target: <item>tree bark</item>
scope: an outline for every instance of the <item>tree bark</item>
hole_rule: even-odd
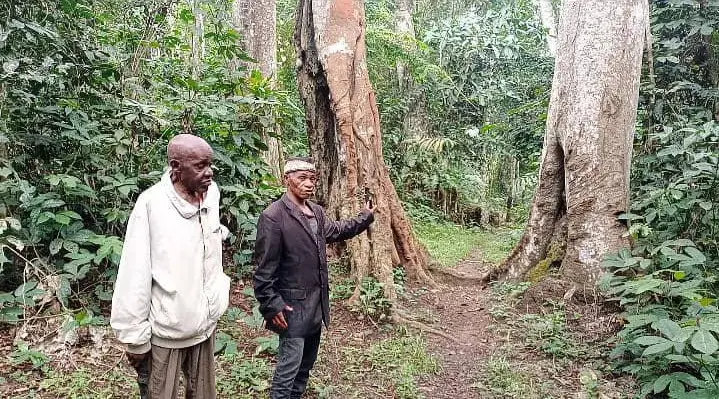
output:
[[[392,266],[402,265],[410,279],[424,283],[434,283],[426,270],[428,259],[427,252],[415,238],[383,159],[379,114],[366,63],[364,4],[362,0],[300,0],[295,31],[295,43],[299,60],[298,81],[300,95],[305,105],[311,153],[317,163],[319,171],[318,197],[333,218],[354,217],[364,206],[363,194],[366,187],[373,195],[377,209],[375,222],[367,233],[347,242],[346,249],[353,276],[358,283],[366,276],[373,276],[383,283],[386,297],[393,301],[396,297],[393,282]],[[359,284],[352,299],[359,298]]]
[[[232,15],[233,25],[244,36],[243,45],[247,52],[256,62],[245,65],[251,70],[259,70],[263,76],[269,78],[274,87],[277,71],[276,0],[234,0],[232,8]],[[282,174],[282,168],[283,158],[281,142],[278,138],[270,136],[267,132],[263,132],[263,138],[269,149],[263,153],[263,159],[270,168],[273,175],[280,178]]]
[[[556,14],[551,0],[533,0],[537,14],[547,34],[547,47],[552,57],[556,57],[557,49],[557,27]]]
[[[645,30],[648,18],[648,4],[646,0],[565,0],[560,22],[558,49],[538,185],[526,231],[520,242],[502,266],[500,277],[516,280],[525,279],[533,268],[546,257],[553,236],[565,236],[554,231],[566,225],[566,252],[562,260],[560,272],[565,279],[580,285],[592,286],[604,272],[601,263],[603,255],[627,246],[626,226],[616,219],[618,215],[627,211],[629,204],[629,176]]]

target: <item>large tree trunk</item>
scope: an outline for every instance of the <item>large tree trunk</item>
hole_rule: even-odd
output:
[[[320,178],[318,196],[332,218],[352,218],[362,209],[364,189],[368,188],[374,197],[377,208],[376,220],[367,233],[349,241],[346,247],[353,275],[359,283],[364,276],[373,276],[383,283],[386,297],[395,300],[392,267],[398,265],[404,267],[409,278],[419,282],[433,283],[426,269],[428,258],[426,251],[415,238],[383,159],[381,130],[375,95],[369,79],[366,62],[364,5],[362,0],[300,0],[295,31],[295,43],[300,64],[298,72],[299,91],[305,105],[311,153],[318,164]],[[359,298],[359,284],[353,299]]]
[[[504,277],[514,280],[525,279],[530,271],[547,256],[552,237],[562,237],[566,245],[560,271],[564,279],[589,287],[594,284],[603,272],[601,262],[603,255],[628,245],[626,226],[616,219],[618,215],[628,210],[629,175],[636,115],[643,46],[648,15],[647,0],[565,0],[560,22],[558,49],[538,186],[526,231],[519,244],[503,265]],[[566,228],[566,235],[556,230]]]
[[[245,65],[250,69],[257,69],[274,84],[277,72],[276,0],[233,0],[232,15],[233,24],[237,30],[241,32],[244,38],[244,46],[249,55],[257,62]],[[279,178],[281,177],[283,160],[281,142],[275,137],[270,136],[267,132],[263,132],[263,138],[268,147],[267,151],[263,153],[263,158],[270,168],[273,175]]]

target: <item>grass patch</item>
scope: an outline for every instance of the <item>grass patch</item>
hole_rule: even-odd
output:
[[[481,250],[483,259],[488,262],[495,264],[499,263],[507,257],[514,248],[520,239],[524,230],[520,227],[502,227],[489,230],[479,230],[478,237],[477,247]]]
[[[270,364],[266,359],[255,357],[247,357],[241,352],[234,354],[221,356],[218,360],[217,373],[217,390],[220,397],[244,399],[248,399],[260,397],[264,397],[269,390],[272,371]]]
[[[427,248],[433,258],[443,265],[450,267],[468,257],[475,248],[481,250],[483,259],[492,263],[498,263],[507,256],[521,236],[522,231],[515,228],[504,227],[487,230],[474,227],[473,228],[446,223],[417,223],[414,229],[419,239]]]
[[[113,369],[101,375],[101,370],[93,370],[86,368],[80,368],[70,373],[51,370],[40,385],[43,391],[51,394],[55,397],[84,399],[107,398],[134,397],[139,397],[139,390],[135,379],[123,369]]]
[[[425,340],[421,336],[413,335],[402,335],[378,342],[368,349],[352,347],[344,348],[344,354],[346,367],[343,373],[343,379],[347,382],[346,386],[353,392],[358,393],[356,387],[361,385],[372,384],[374,390],[386,397],[393,397],[399,399],[416,399],[424,397],[417,386],[416,378],[421,376],[439,372],[440,368],[438,359],[428,354]]]
[[[542,381],[523,369],[521,365],[511,362],[504,357],[492,357],[484,363],[484,366],[473,387],[477,389],[482,398],[519,398],[523,399],[530,398],[553,398],[550,392],[552,391],[552,384],[546,380]]]
[[[468,256],[481,240],[481,235],[479,230],[468,228],[461,226],[446,223],[440,224],[425,224],[416,224],[415,230],[419,239],[427,248],[431,256],[440,263],[445,266],[452,266]]]

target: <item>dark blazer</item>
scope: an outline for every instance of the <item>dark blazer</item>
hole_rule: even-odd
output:
[[[281,199],[271,204],[259,217],[254,257],[257,267],[254,276],[254,285],[255,295],[260,305],[260,310],[267,322],[267,328],[290,337],[301,337],[316,333],[320,329],[323,321],[326,327],[330,324],[328,274],[326,244],[348,239],[362,233],[374,220],[374,215],[370,212],[363,211],[357,218],[341,221],[329,220],[321,206],[308,201],[309,206],[315,215],[318,223],[318,235],[314,235],[308,222],[300,210],[285,194]],[[284,309],[286,304],[293,308],[292,312],[285,311],[285,317],[288,324],[288,330],[280,331],[271,323],[271,319]]]

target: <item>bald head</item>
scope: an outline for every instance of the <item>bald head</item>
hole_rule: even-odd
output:
[[[197,136],[186,134],[181,134],[172,138],[169,143],[167,149],[167,155],[170,168],[172,181],[181,188],[191,193],[203,193],[208,189],[212,182],[213,173],[212,169],[213,151],[209,144],[203,139]]]
[[[189,134],[181,134],[174,137],[168,142],[167,153],[168,162],[171,162],[173,159],[180,160],[192,153],[198,151],[208,151],[212,152],[212,150],[208,143],[203,139],[201,137]]]

